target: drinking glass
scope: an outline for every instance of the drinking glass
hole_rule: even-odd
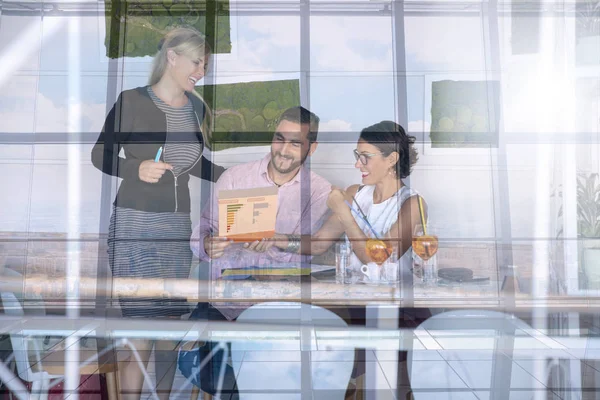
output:
[[[412,250],[422,261],[422,279],[424,284],[435,284],[437,281],[437,264],[436,255],[438,248],[438,242],[437,227],[427,224],[424,228],[422,224],[417,224],[413,232],[412,243]]]
[[[366,241],[366,251],[371,260],[379,266],[381,279],[382,283],[394,283],[398,278],[398,240],[399,232],[393,232],[389,231],[377,238],[371,238]]]
[[[348,283],[350,273],[349,266],[351,251],[350,245],[345,241],[341,241],[336,243],[335,247],[336,267],[336,283],[341,284]]]
[[[390,257],[384,262],[383,267],[383,280],[387,282],[388,284],[392,285],[396,285],[399,280],[399,261],[397,252],[394,248]]]
[[[393,251],[393,247],[391,242],[386,240],[378,239],[368,239],[366,243],[366,252],[372,261],[376,263],[381,266],[385,261],[389,258]]]

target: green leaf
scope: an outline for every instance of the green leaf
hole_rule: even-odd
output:
[[[578,231],[580,236],[585,237],[600,237],[600,184],[597,183],[598,177],[597,173],[581,174],[577,177],[577,207]]]
[[[263,145],[271,141],[273,133],[275,129],[280,115],[286,109],[300,104],[299,80],[280,80],[282,81],[248,82],[232,84],[210,85],[196,88],[199,94],[214,93],[214,98],[211,107],[215,115],[215,130],[214,141],[227,143],[217,143],[216,148],[221,149],[244,146],[250,142],[254,145]],[[265,119],[265,111],[271,119]],[[236,119],[231,118],[235,115]]]
[[[109,58],[116,58],[122,56],[119,52],[119,44],[123,34],[125,34],[125,56],[136,57],[153,56],[156,52],[159,41],[169,29],[180,26],[190,26],[205,34],[211,43],[211,32],[207,32],[207,21],[217,20],[215,38],[214,53],[231,53],[230,18],[228,5],[222,10],[217,10],[218,17],[214,15],[207,15],[206,2],[201,2],[194,0],[185,0],[181,1],[165,0],[161,2],[149,2],[142,0],[135,2],[114,2],[110,0],[105,0],[107,13],[105,17],[106,31],[105,43],[106,53]],[[110,23],[118,23],[125,16],[124,30],[120,30],[119,34],[115,33],[111,34]]]

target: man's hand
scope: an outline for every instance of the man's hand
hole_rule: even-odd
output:
[[[205,251],[209,258],[214,259],[220,258],[224,255],[226,248],[230,246],[232,242],[226,238],[218,237],[206,236],[204,239],[204,247]]]
[[[267,251],[272,247],[276,247],[281,249],[285,249],[287,247],[288,241],[287,235],[281,234],[275,234],[272,238],[268,238],[253,242],[244,244],[244,248],[248,250],[263,253]]]
[[[264,253],[264,252],[268,251],[269,248],[273,247],[275,243],[273,240],[267,239],[261,239],[260,241],[256,241],[249,243],[245,243],[243,247],[248,250],[260,253]]]
[[[154,162],[154,160],[145,160],[140,164],[139,169],[139,179],[145,182],[150,183],[157,183],[164,174],[166,170],[172,170],[173,168],[170,164],[162,162]]]

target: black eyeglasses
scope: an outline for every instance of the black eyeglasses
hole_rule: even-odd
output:
[[[369,159],[374,156],[383,154],[382,152],[374,153],[359,153],[355,148],[353,151],[356,161],[360,161],[363,165],[367,165]]]

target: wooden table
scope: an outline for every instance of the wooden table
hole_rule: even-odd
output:
[[[582,311],[587,312],[600,309],[600,297],[549,296],[534,299],[531,295],[519,293],[505,293],[495,289],[471,287],[447,287],[425,288],[414,286],[413,297],[407,300],[400,288],[387,286],[353,285],[342,285],[330,282],[313,281],[306,283],[283,281],[200,281],[193,279],[162,279],[116,278],[101,283],[95,278],[81,277],[77,288],[82,302],[95,300],[97,296],[105,296],[109,298],[126,297],[132,298],[147,297],[185,298],[192,302],[231,302],[296,301],[321,305],[334,304],[357,305],[378,304],[398,307],[435,308],[494,308],[510,311],[519,311],[543,308],[553,312],[568,311]],[[49,280],[45,275],[32,275],[24,278],[18,277],[3,277],[0,281],[0,290],[18,293],[26,300],[32,295],[42,296],[46,302],[58,301],[64,303],[64,299],[74,292],[73,288],[68,288],[66,278]]]

